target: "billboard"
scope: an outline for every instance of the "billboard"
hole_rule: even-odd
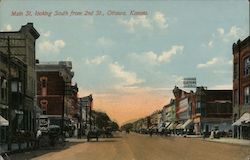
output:
[[[196,88],[196,78],[194,77],[190,77],[188,78],[184,78],[183,81],[183,87],[186,88]]]

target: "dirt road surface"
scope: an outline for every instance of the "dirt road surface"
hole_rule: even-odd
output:
[[[133,133],[129,134],[122,133],[115,138],[105,139],[100,139],[99,143],[94,140],[94,138],[91,142],[87,142],[84,140],[79,141],[75,140],[70,142],[66,148],[59,150],[54,150],[36,151],[32,152],[15,154],[12,158],[14,160],[28,159],[37,160],[248,160],[248,156],[250,158],[250,146],[244,146],[211,142],[206,141],[198,138],[168,137],[164,137],[156,136],[151,137],[147,135],[142,135]]]

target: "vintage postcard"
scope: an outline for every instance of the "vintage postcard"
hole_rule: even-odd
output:
[[[0,0],[0,160],[189,160],[250,160],[250,41],[249,30],[250,0],[244,0]]]

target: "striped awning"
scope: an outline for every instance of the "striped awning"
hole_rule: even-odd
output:
[[[186,129],[187,128],[192,124],[193,120],[192,119],[188,119],[181,127],[182,129]]]
[[[240,117],[241,118],[237,120],[237,121],[232,124],[232,126],[239,126],[243,124],[241,123],[249,123],[250,121],[250,113],[245,113]]]
[[[9,121],[4,118],[0,115],[0,126],[9,126]]]
[[[182,129],[182,125],[184,125],[180,123],[180,125],[179,123],[176,127],[176,129]]]

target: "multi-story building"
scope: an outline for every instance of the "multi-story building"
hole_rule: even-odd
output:
[[[169,127],[172,123],[172,125],[175,123],[176,119],[176,113],[175,104],[175,100],[173,99],[171,99],[169,104],[168,104],[163,107],[162,112],[161,120],[164,124],[165,129],[166,128],[168,127],[171,128]]]
[[[191,90],[190,93],[185,92],[187,91],[182,90],[175,86],[173,93],[175,97],[176,103],[176,122],[179,124],[174,128],[178,129],[193,130],[193,120],[192,118],[195,111],[195,94]]]
[[[72,107],[72,87],[71,82],[74,75],[74,72],[71,71],[72,67],[72,63],[69,61],[61,61],[57,62],[46,62],[40,63],[36,65],[37,81],[37,104],[45,115],[62,115],[64,112],[64,116],[69,118],[74,116],[75,115],[70,115],[70,109],[68,108]]]
[[[207,90],[206,88],[202,87],[197,87],[196,93],[196,107],[194,119],[195,129],[196,134],[199,134],[203,132],[208,133],[212,131],[210,130],[215,130],[217,129],[221,131],[228,131],[232,129],[231,125],[232,111],[232,90]]]
[[[160,123],[161,119],[161,111],[156,111],[150,115],[150,122],[152,126],[156,126]]]
[[[6,100],[1,102],[0,108],[2,113],[6,115],[4,110],[9,109],[16,111],[10,113],[13,113],[10,118],[19,116],[18,122],[23,121],[21,127],[24,131],[35,132],[36,128],[35,127],[35,118],[36,114],[35,110],[36,102],[36,81],[35,66],[36,62],[35,45],[36,39],[38,39],[40,35],[39,34],[34,27],[32,23],[25,24],[27,25],[22,26],[20,30],[18,31],[0,32],[0,50],[3,60],[1,63],[7,63],[7,65],[15,66],[24,66],[26,67],[21,67],[17,69],[11,69],[11,74],[10,78],[14,78],[11,76],[17,75],[17,81],[22,77],[22,82],[15,87],[20,86],[19,91],[22,90],[21,93],[16,95],[23,97],[19,99],[23,105],[19,107],[20,112],[14,107],[15,103],[20,103],[15,101],[16,96],[10,96],[11,98],[9,102],[7,101],[6,96],[10,92],[6,88],[6,83],[8,72],[4,68],[4,64],[1,68],[1,83],[2,83],[1,90],[3,93],[1,98]],[[11,130],[19,129],[19,125],[15,127],[15,124],[9,123],[10,125]],[[11,61],[4,61],[6,56],[10,56]],[[8,79],[9,83],[12,83],[12,79]],[[12,101],[14,104],[9,105]],[[14,61],[18,61],[18,65]],[[16,86],[11,84],[12,87]],[[10,117],[10,115],[7,116]]]
[[[73,85],[72,84],[71,89],[72,93],[71,98],[69,102],[68,108],[69,112],[69,115],[71,119],[75,119],[75,121],[78,117],[79,113],[78,93],[78,88],[77,84]]]
[[[247,37],[247,38],[242,41],[240,39],[237,43],[234,43],[232,48],[233,58],[233,115],[234,137],[241,138],[250,138],[250,36]]]

